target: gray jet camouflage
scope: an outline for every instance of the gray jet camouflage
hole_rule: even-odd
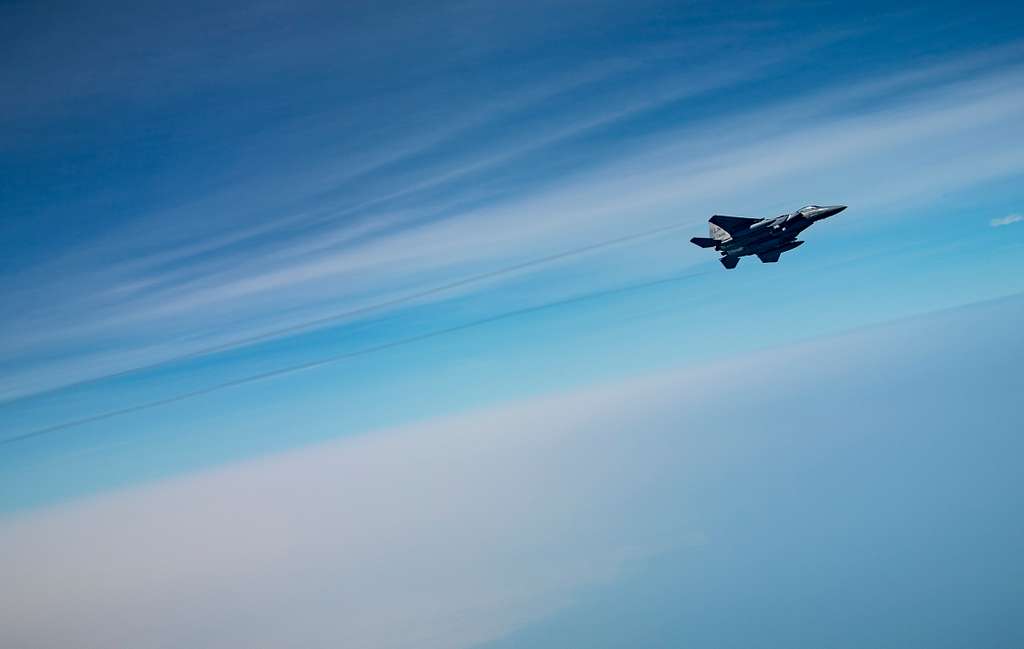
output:
[[[722,215],[714,215],[709,220],[709,238],[693,237],[690,242],[704,248],[713,248],[722,254],[720,261],[726,269],[734,269],[742,256],[755,255],[764,263],[776,263],[782,253],[795,248],[804,243],[796,237],[816,222],[837,214],[847,208],[842,205],[826,206],[808,205],[794,212],[769,219],[763,219]]]

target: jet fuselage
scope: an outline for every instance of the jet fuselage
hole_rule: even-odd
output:
[[[713,247],[722,254],[721,261],[726,268],[734,268],[740,257],[757,254],[762,262],[769,263],[777,261],[780,254],[797,247],[805,242],[797,240],[798,235],[815,223],[843,211],[847,207],[840,205],[823,207],[810,205],[794,212],[769,219],[761,219],[715,215],[709,221],[710,238],[692,238],[692,242],[702,247]]]

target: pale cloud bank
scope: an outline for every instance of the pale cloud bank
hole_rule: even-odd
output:
[[[990,222],[991,227],[999,227],[1009,225],[1023,221],[1024,221],[1024,215],[1014,213],[1000,218],[993,218]]]
[[[644,394],[625,389],[587,393],[336,442],[64,506],[0,523],[0,574],[3,578],[0,640],[4,646],[33,647],[292,646],[438,649],[475,646],[569,604],[581,589],[613,580],[631,561],[658,551],[665,544],[653,520],[627,507],[645,489],[642,477],[632,485],[608,478],[621,473],[641,477],[646,462],[655,470],[659,459],[643,448],[625,461],[618,425],[623,399]],[[637,525],[627,533],[609,521],[632,515]]]
[[[25,649],[59,647],[328,647],[452,649],[480,646],[575,605],[591,589],[610,586],[649,558],[665,551],[691,553],[730,539],[715,538],[723,527],[745,533],[736,503],[755,501],[756,518],[771,517],[772,499],[790,491],[817,503],[810,528],[861,532],[875,507],[872,484],[890,473],[915,489],[886,495],[886,502],[908,501],[906,512],[873,532],[888,536],[913,533],[916,513],[938,507],[942,520],[960,526],[955,504],[928,488],[956,482],[940,470],[916,474],[936,445],[954,444],[958,468],[971,459],[962,446],[1004,444],[1017,439],[1006,413],[996,359],[1015,353],[1010,324],[1022,306],[1019,300],[901,324],[685,372],[677,371],[318,445],[8,517],[0,525],[0,645]],[[804,538],[795,519],[773,531],[794,556],[845,551]],[[846,467],[838,483],[823,468],[852,454],[865,457]],[[821,493],[831,502],[863,497],[865,505],[845,509],[815,502]],[[757,489],[759,483],[793,476],[794,486]],[[985,482],[1005,494],[1013,488],[995,479]],[[951,340],[960,341],[957,355],[944,354]],[[756,574],[749,581],[732,588],[758,589]],[[991,452],[976,454],[992,472]],[[827,565],[848,566],[853,552]],[[886,583],[903,587],[900,575],[888,575]],[[956,502],[989,502],[984,494]],[[971,403],[967,420],[960,403]]]

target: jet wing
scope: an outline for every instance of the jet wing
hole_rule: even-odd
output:
[[[764,219],[743,217],[733,216],[721,215],[715,214],[708,221],[720,227],[731,235],[750,228],[754,224]]]
[[[773,263],[778,261],[780,257],[781,251],[776,250],[757,254],[758,258],[764,263]]]

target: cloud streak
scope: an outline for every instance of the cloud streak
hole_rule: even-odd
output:
[[[1000,227],[1009,225],[1024,221],[1024,216],[1017,214],[1011,214],[1004,217],[991,219],[990,224],[993,227]]]

